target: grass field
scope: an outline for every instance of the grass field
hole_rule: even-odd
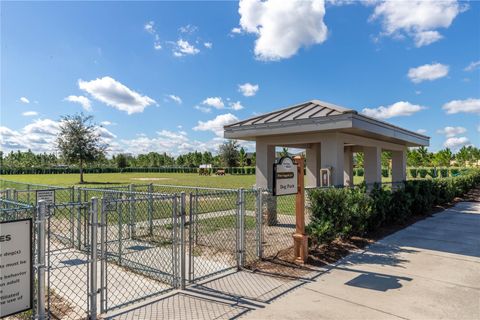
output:
[[[255,183],[255,175],[232,175],[218,176],[214,175],[208,176],[202,176],[192,173],[104,173],[100,174],[85,174],[84,178],[87,183],[81,186],[109,185],[146,184],[152,183],[157,184],[180,185],[187,186],[206,187],[229,188],[251,188]],[[78,185],[79,178],[79,174],[26,174],[24,175],[6,175],[0,176],[0,179],[3,179],[27,183],[66,186]],[[363,177],[356,177],[355,175],[354,180],[355,184],[363,182]]]

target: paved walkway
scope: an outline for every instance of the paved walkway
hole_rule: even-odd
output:
[[[462,202],[451,208],[413,225],[379,241],[363,252],[350,255],[317,277],[315,281],[300,287],[263,308],[247,313],[244,319],[480,319],[480,203]]]
[[[387,237],[370,246],[366,250],[349,255],[337,263],[299,279],[275,277],[242,271],[223,275],[200,284],[188,287],[186,291],[175,291],[164,297],[148,300],[141,304],[110,313],[104,318],[117,319],[230,319],[240,317],[244,319],[444,319],[480,319],[480,203],[464,202]]]

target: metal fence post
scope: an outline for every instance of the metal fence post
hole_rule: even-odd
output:
[[[192,203],[193,199],[193,195],[191,192],[189,195],[189,245],[188,249],[189,251],[188,255],[189,259],[189,273],[188,277],[190,284],[193,280],[194,270],[194,257],[192,256],[193,236],[193,225],[194,221],[193,210],[193,205]]]
[[[259,187],[256,191],[256,226],[256,253],[258,258],[262,259],[263,257],[263,207],[262,209],[263,203],[262,199],[263,193],[262,195],[263,190]]]
[[[180,202],[181,208],[180,212],[181,216],[180,227],[180,285],[182,290],[184,290],[186,285],[185,282],[185,277],[186,279],[185,272],[186,271],[185,264],[185,228],[186,206],[186,196],[185,192],[182,192],[181,195],[181,204]]]
[[[240,266],[242,269],[245,265],[245,221],[246,217],[245,202],[245,194],[244,189],[240,189]]]
[[[173,198],[172,211],[172,254],[173,258],[172,265],[173,281],[172,286],[175,288],[179,287],[178,286],[178,252],[177,248],[178,244],[177,233],[177,194],[174,194]]]
[[[131,184],[129,186],[130,197],[129,206],[129,238],[131,239],[135,238],[135,222],[136,224],[134,201],[135,200],[135,196],[133,192],[135,191],[134,186],[135,185]]]
[[[122,262],[122,237],[123,231],[122,233],[123,223],[123,214],[122,210],[123,206],[123,202],[119,202],[118,205],[117,213],[118,225],[118,262],[121,266]]]
[[[81,250],[81,242],[82,236],[81,238],[82,228],[82,224],[81,220],[82,208],[83,204],[82,203],[82,197],[81,190],[75,189],[78,190],[77,198],[77,202],[79,203],[77,210],[77,235],[77,249],[80,250]]]
[[[153,185],[152,183],[148,185],[149,198],[148,213],[149,234],[151,236],[153,236],[153,213],[154,209],[153,204]]]
[[[46,264],[45,266],[46,246],[46,219],[47,203],[43,200],[39,200],[37,208],[37,218],[35,222],[36,226],[37,240],[37,254],[36,261],[37,283],[37,303],[35,313],[35,318],[40,320],[46,319],[45,304],[45,280],[46,282],[45,274]]]
[[[90,272],[90,303],[90,308],[89,312],[90,319],[95,320],[97,315],[97,258],[97,248],[98,214],[98,200],[95,196],[92,199],[90,228],[91,228],[90,234],[91,236],[91,249]]]
[[[237,206],[236,210],[237,216],[236,239],[237,261],[237,269],[241,269],[244,265],[244,218],[245,212],[243,204],[244,202],[244,189],[239,189],[237,193]]]
[[[31,185],[27,184],[27,203],[30,204],[30,186]]]
[[[100,269],[101,267],[100,274],[100,313],[104,313],[106,308],[106,299],[105,295],[106,291],[106,273],[105,275],[106,259],[106,217],[107,212],[106,209],[106,202],[103,197],[101,200],[100,233],[100,260],[101,258],[100,265]]]
[[[71,247],[74,248],[75,246],[75,242],[74,235],[75,229],[74,206],[75,199],[74,196],[74,187],[71,187],[70,190],[70,201],[71,205],[69,209],[70,217],[70,237]]]

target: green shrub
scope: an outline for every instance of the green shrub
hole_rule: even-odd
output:
[[[426,177],[428,173],[427,169],[423,168],[422,168],[418,170],[418,172],[421,178],[426,178]]]
[[[410,176],[413,178],[417,178],[418,174],[418,172],[416,168],[411,168],[410,171]]]
[[[453,168],[450,170],[451,176],[457,176],[459,173],[460,172],[458,168]]]
[[[382,176],[385,177],[389,177],[389,170],[387,168],[383,168],[382,171]]]
[[[430,168],[428,172],[428,175],[430,175],[430,177],[435,178],[438,176],[437,169],[435,168]]]
[[[357,176],[361,177],[364,176],[364,169],[362,168],[358,168],[357,171]]]
[[[373,231],[383,225],[389,212],[390,208],[390,202],[391,192],[382,188],[380,184],[374,184],[373,188],[370,192],[370,196],[373,202],[373,211],[368,222],[368,230]]]
[[[385,221],[387,225],[397,223],[402,223],[406,222],[412,213],[410,209],[411,209],[411,204],[412,200],[411,195],[401,188],[392,192],[390,197],[389,210]]]
[[[444,178],[448,177],[448,169],[444,168],[440,169],[440,175],[443,179]]]

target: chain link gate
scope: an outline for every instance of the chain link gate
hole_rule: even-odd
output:
[[[125,195],[112,191],[110,195],[100,200],[98,215],[93,214],[91,226],[93,246],[97,248],[96,252],[92,252],[92,276],[98,273],[98,279],[91,283],[97,285],[98,289],[92,288],[92,303],[99,302],[99,313],[101,313],[165,292],[179,286],[180,277],[179,260],[181,248],[179,238],[178,196],[132,192]],[[96,273],[93,268],[97,269]]]

